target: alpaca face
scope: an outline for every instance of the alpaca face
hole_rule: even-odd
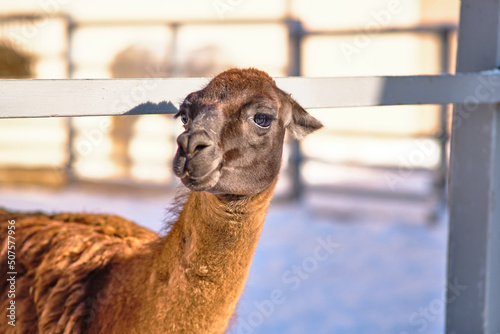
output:
[[[287,129],[299,139],[322,126],[320,122],[311,116],[285,93],[277,88],[273,80],[264,72],[253,69],[231,69],[218,75],[202,90],[189,94],[181,105],[176,117],[180,118],[184,124],[185,131],[177,138],[178,148],[173,164],[174,172],[189,189],[196,191],[205,191],[217,194],[236,195],[250,195],[258,193],[270,185],[278,175],[281,164],[284,136]]]

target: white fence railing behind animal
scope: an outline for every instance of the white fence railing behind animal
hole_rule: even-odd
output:
[[[205,78],[149,78],[142,79],[32,80],[0,80],[0,118],[10,118],[75,116],[133,115],[175,113],[179,104],[188,93],[200,89],[209,81]],[[500,71],[493,71],[452,75],[363,77],[308,78],[300,77],[276,78],[277,86],[290,93],[304,108],[327,108],[396,105],[464,103],[466,110],[473,110],[480,103],[500,103]]]

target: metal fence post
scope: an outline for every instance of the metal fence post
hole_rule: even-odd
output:
[[[66,121],[67,133],[68,137],[67,146],[68,155],[66,164],[64,168],[67,183],[73,182],[76,179],[74,167],[75,159],[74,148],[75,132],[75,128],[72,117],[68,117]],[[69,79],[73,78],[75,66],[73,58],[73,39],[76,26],[71,16],[65,16],[67,27],[66,26],[67,50],[66,54],[67,68],[67,78]]]
[[[302,46],[302,42],[304,35],[304,29],[300,21],[292,19],[287,19],[286,22],[289,35],[289,53],[288,76],[302,76],[302,68],[301,64],[302,60],[302,54],[301,50]],[[300,142],[291,138],[290,148],[291,148],[289,163],[289,170],[292,183],[292,188],[290,198],[296,200],[300,199],[303,193],[303,183],[301,175],[301,167],[303,160],[303,155],[301,149]]]
[[[475,92],[465,98],[462,104],[455,105],[453,115],[450,167],[450,218],[446,326],[446,333],[483,334],[493,334],[500,333],[500,254],[500,107],[495,104],[479,104],[480,99],[500,88],[500,81],[492,79],[478,80]],[[461,8],[456,71],[461,72],[477,72],[497,68],[500,61],[500,2],[491,0],[461,0]]]
[[[440,152],[439,165],[437,169],[437,175],[434,181],[434,187],[438,197],[438,202],[434,210],[430,219],[432,224],[439,221],[446,207],[447,199],[447,188],[448,160],[448,156],[447,152],[449,136],[448,135],[448,104],[444,104],[440,106],[440,124],[439,133],[437,133],[435,137],[439,142]],[[451,28],[445,27],[439,32],[441,63],[440,61],[441,73],[449,73],[450,36]]]

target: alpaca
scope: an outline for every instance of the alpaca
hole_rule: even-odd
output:
[[[11,300],[15,300],[17,318],[14,327],[2,320],[0,332],[11,333],[223,333],[228,325],[245,282],[281,166],[283,143],[286,130],[298,139],[322,127],[321,123],[311,116],[288,95],[279,89],[272,78],[264,72],[251,69],[229,69],[216,76],[202,90],[189,94],[181,105],[176,116],[184,123],[185,130],[177,139],[178,149],[173,162],[173,171],[189,190],[186,199],[168,233],[162,237],[125,219],[113,215],[16,213],[0,210],[1,234],[1,273],[11,272],[6,262],[8,226],[15,225],[16,264],[15,299],[8,299],[9,281],[3,280],[0,304],[5,313]]]

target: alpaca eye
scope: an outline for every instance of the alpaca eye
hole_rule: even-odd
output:
[[[260,114],[256,114],[254,117],[254,122],[259,126],[265,128],[269,127],[271,124],[273,119],[270,117],[266,115]]]
[[[182,112],[180,115],[181,120],[183,124],[187,124],[189,120],[189,114],[188,116],[187,112]]]

